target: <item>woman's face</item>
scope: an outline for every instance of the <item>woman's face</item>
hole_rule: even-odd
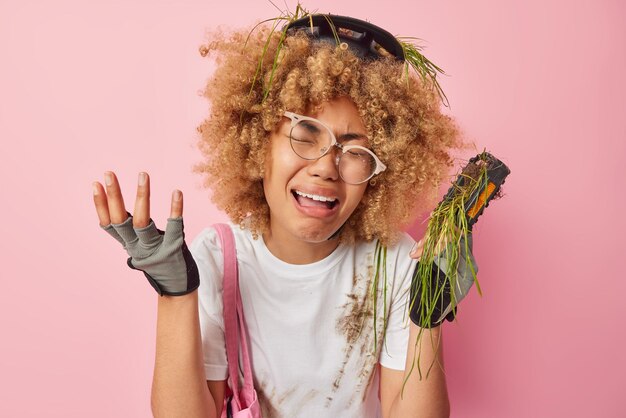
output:
[[[286,116],[270,137],[270,150],[266,159],[265,172],[263,182],[265,197],[270,209],[270,239],[279,239],[285,245],[300,243],[325,243],[346,221],[360,202],[367,186],[367,182],[357,185],[346,184],[340,177],[336,163],[336,156],[339,151],[336,147],[317,160],[305,160],[296,155],[290,144],[290,121]],[[306,115],[317,119],[330,128],[340,143],[344,134],[356,134],[349,137],[360,137],[345,143],[367,146],[367,132],[356,107],[349,98],[342,97],[325,103],[319,112]]]

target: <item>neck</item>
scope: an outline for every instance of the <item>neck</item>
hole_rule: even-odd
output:
[[[263,235],[264,242],[268,249],[274,256],[287,263],[292,264],[310,264],[321,260],[325,258],[335,250],[339,244],[339,237],[319,242],[309,242],[303,239],[298,238],[288,234],[283,231],[276,231],[271,228],[268,232]]]

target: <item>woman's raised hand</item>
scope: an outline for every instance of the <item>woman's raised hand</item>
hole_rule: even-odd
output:
[[[172,196],[171,209],[165,232],[158,230],[150,217],[150,181],[147,173],[140,173],[134,212],[132,216],[126,211],[118,180],[113,172],[105,172],[105,187],[98,182],[93,182],[94,201],[101,227],[123,245],[130,257],[128,261],[129,267],[143,271],[149,282],[160,295],[178,296],[188,294],[199,287],[199,279],[197,267],[184,241],[184,231],[182,215],[183,209],[182,193],[176,189]]]

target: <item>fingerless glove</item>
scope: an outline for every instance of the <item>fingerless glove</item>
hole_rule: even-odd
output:
[[[182,217],[168,219],[165,231],[159,230],[151,219],[147,226],[142,228],[133,228],[131,215],[125,221],[119,224],[110,224],[102,228],[124,246],[129,256],[127,263],[130,268],[142,271],[154,289],[161,295],[178,296],[188,294],[199,287],[199,276],[197,266],[184,240],[184,226]]]

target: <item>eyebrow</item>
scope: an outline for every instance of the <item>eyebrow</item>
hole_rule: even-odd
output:
[[[345,141],[358,140],[362,139],[367,141],[368,137],[364,134],[357,133],[350,132],[335,136],[338,141],[342,142]],[[312,133],[317,134],[321,132],[319,128],[315,124],[308,120],[301,120],[300,122],[308,131]]]
[[[304,120],[300,122],[306,129],[312,133],[320,133],[320,129],[314,124],[309,121]]]
[[[366,135],[357,133],[349,133],[351,132],[337,136],[337,140],[340,141],[346,141],[362,139],[366,140],[368,139]]]

